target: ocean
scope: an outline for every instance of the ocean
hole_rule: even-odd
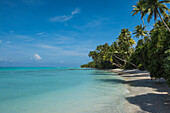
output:
[[[120,113],[124,112],[124,107],[125,96],[127,92],[127,89],[121,77],[113,73],[102,70],[98,70],[85,68],[86,69],[77,68],[71,67],[73,68],[53,67],[0,67],[0,113]]]

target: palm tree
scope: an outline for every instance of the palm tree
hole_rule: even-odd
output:
[[[169,10],[166,5],[163,3],[170,3],[170,0],[165,0],[161,1],[157,0],[145,0],[146,10],[144,11],[145,15],[147,12],[149,15],[147,19],[148,22],[150,22],[150,20],[154,15],[154,20],[156,21],[158,17],[159,16],[161,20],[162,20],[164,24],[167,28],[169,31],[170,33],[170,29],[165,22],[161,15],[165,16],[163,17],[168,17],[168,14],[165,12],[168,11],[170,12],[170,8]]]
[[[123,28],[125,29],[122,29],[120,34],[125,37],[130,37],[131,35],[131,31],[130,33],[129,29]]]
[[[135,37],[139,39],[141,36],[142,38],[142,40],[139,40],[137,45],[136,48],[141,47],[142,47],[145,41],[143,37],[146,36],[147,32],[145,31],[144,30],[144,26],[143,28],[142,24],[136,26],[133,34],[135,34],[134,38]],[[141,54],[141,58],[144,53],[145,55],[144,51],[140,51],[142,52],[138,54]],[[144,66],[144,68],[145,68],[145,67]]]
[[[120,46],[120,49],[118,53],[120,54],[117,54],[121,56],[118,57],[117,55],[113,54],[113,55],[115,58],[120,60],[124,62],[124,66],[127,64],[125,63],[129,63],[136,67],[137,69],[137,66],[135,66],[136,65],[128,61],[129,57],[130,59],[131,54],[132,50],[131,52],[133,46],[135,43],[135,42],[131,37],[131,31],[130,33],[129,29],[123,28],[125,29],[122,29],[120,34],[118,38],[117,37],[118,41],[117,41],[119,48]]]
[[[131,40],[131,31],[130,33],[129,29],[123,28],[125,29],[122,29],[120,34],[118,38],[116,39],[119,39],[119,43],[123,43],[124,47],[125,47],[125,50],[132,46],[134,44]],[[124,44],[125,44],[126,45],[124,45]]]
[[[144,32],[144,27],[142,25],[141,23],[141,25],[137,25],[135,28],[135,30],[133,34],[135,34],[134,38],[135,37],[138,38],[142,37],[143,41],[144,41],[143,37],[146,36],[147,32],[145,30]]]
[[[145,24],[143,18],[145,14],[144,11],[145,11],[144,2],[143,0],[138,0],[140,1],[136,3],[138,4],[131,6],[134,7],[132,13],[134,14],[131,16],[137,15],[135,14],[140,13],[141,14],[141,18],[143,23],[144,28],[148,35],[149,36],[148,32],[147,32]]]
[[[93,60],[97,59],[98,55],[96,51],[90,51],[88,55],[90,58],[91,56]]]

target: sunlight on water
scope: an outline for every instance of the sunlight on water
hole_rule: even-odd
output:
[[[0,68],[0,109],[0,113],[60,113],[103,113],[107,112],[116,113],[123,112],[123,107],[124,96],[127,91],[126,87],[120,83],[121,79],[119,76],[115,76],[114,73],[110,73],[105,71],[97,70],[93,70],[89,69],[81,70],[78,68],[74,68],[75,70],[68,68]]]

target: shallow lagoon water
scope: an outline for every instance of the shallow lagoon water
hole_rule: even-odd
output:
[[[101,70],[88,69],[72,68],[55,68],[57,67],[49,68],[26,67],[22,68],[16,67],[9,68],[1,67],[0,70],[0,113],[119,113],[123,112],[124,102],[125,101],[124,97],[127,90],[124,84],[117,81],[121,81],[121,77],[109,72]]]

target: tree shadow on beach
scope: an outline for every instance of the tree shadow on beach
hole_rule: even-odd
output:
[[[138,106],[144,111],[150,112],[153,113],[169,113],[170,111],[170,99],[168,94],[158,94],[148,93],[148,94],[133,96],[135,97],[126,97],[126,99],[129,103],[134,104]]]
[[[125,84],[135,87],[146,87],[155,89],[155,91],[160,92],[166,92],[170,94],[170,88],[167,86],[166,81],[162,80],[164,81],[160,80],[159,82],[159,80],[143,79],[133,80],[127,81],[120,79],[98,79],[99,81],[106,82],[112,84]],[[144,75],[134,75],[140,77]],[[127,78],[129,77],[127,76],[126,76]]]
[[[138,106],[144,111],[150,112],[153,113],[170,113],[170,89],[167,85],[165,81],[160,81],[147,79],[143,79],[131,80],[127,81],[120,79],[100,79],[100,81],[109,83],[110,84],[126,84],[133,87],[144,87],[153,88],[155,91],[160,92],[165,92],[162,94],[148,93],[140,95],[139,95],[132,97],[126,97],[126,100],[130,103]],[[141,74],[141,76],[139,75],[135,75],[136,77],[140,77],[144,75]],[[127,76],[126,76],[127,78],[129,77]],[[130,76],[129,78],[131,78]]]
[[[130,84],[128,83],[130,82],[119,79],[96,79],[99,81],[105,82],[113,84]]]
[[[129,78],[134,77],[149,77],[149,75],[143,74],[141,75],[134,75],[126,76],[128,75],[124,76],[121,77],[131,77]]]

